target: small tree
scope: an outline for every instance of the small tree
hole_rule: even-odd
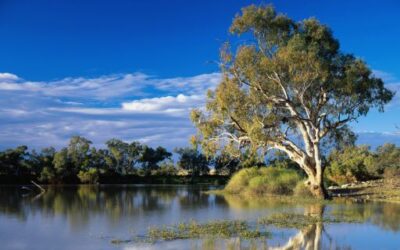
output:
[[[110,165],[119,173],[124,175],[130,173],[132,173],[136,166],[139,162],[142,156],[145,146],[141,145],[141,143],[134,141],[130,144],[122,141],[118,139],[112,139],[105,142],[112,157],[108,159]]]
[[[188,148],[179,148],[174,151],[179,154],[179,158],[178,163],[179,168],[187,170],[190,172],[192,177],[207,173],[208,173],[209,169],[208,164],[209,166],[209,162],[206,156],[200,152],[195,148],[190,148],[186,147]]]
[[[146,175],[151,173],[152,170],[156,170],[159,169],[159,163],[163,162],[164,160],[169,159],[173,155],[164,148],[159,146],[155,149],[151,148],[153,147],[144,146],[142,155],[141,156],[140,161],[142,164],[142,168],[145,172]]]
[[[192,119],[198,128],[203,151],[212,151],[225,150],[232,153],[238,153],[247,148],[262,154],[268,150],[275,149],[283,151],[304,170],[308,177],[307,185],[315,196],[325,198],[326,194],[323,184],[323,173],[325,168],[322,161],[321,145],[323,140],[346,130],[346,124],[368,113],[369,109],[375,107],[382,111],[385,104],[392,99],[393,93],[384,87],[383,81],[375,77],[365,62],[339,50],[339,42],[334,38],[330,29],[312,18],[297,22],[284,15],[277,14],[271,6],[251,6],[243,9],[241,15],[236,16],[230,29],[233,34],[247,34],[250,41],[238,47],[235,55],[230,52],[229,46],[224,46],[221,53],[223,78],[215,91],[208,92],[207,112],[196,110],[192,112]]]

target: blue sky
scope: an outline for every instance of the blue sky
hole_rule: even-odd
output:
[[[52,145],[59,147],[65,144],[69,137],[76,134],[86,136],[99,146],[108,138],[117,137],[128,141],[139,140],[152,145],[161,145],[171,148],[186,145],[189,136],[194,130],[188,119],[189,109],[204,105],[204,94],[207,89],[215,87],[219,78],[217,64],[219,47],[226,39],[238,43],[240,39],[230,37],[227,31],[233,17],[242,7],[252,3],[273,3],[278,10],[297,20],[313,16],[332,28],[335,36],[340,40],[342,51],[350,52],[367,61],[377,76],[381,76],[392,90],[400,89],[400,48],[400,21],[398,15],[400,8],[398,1],[293,1],[251,1],[225,0],[211,1],[157,0],[136,1],[108,0],[87,1],[0,0],[0,88],[0,148],[4,148],[24,144],[37,148]],[[383,114],[372,111],[370,115],[352,126],[360,136],[359,143],[379,144],[385,141],[400,143],[400,136],[395,126],[400,124],[400,100],[398,94],[392,103],[386,107],[387,112]]]

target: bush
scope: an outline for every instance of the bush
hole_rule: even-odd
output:
[[[360,146],[358,147],[348,147],[341,151],[334,150],[329,156],[329,164],[325,173],[327,178],[331,181],[337,184],[341,185],[341,184],[367,180],[371,179],[376,178],[376,174],[375,170],[372,165],[374,161],[374,157],[367,146]]]
[[[262,168],[256,168],[242,169],[232,177],[225,188],[225,191],[232,193],[245,193],[261,195],[260,194],[288,195],[293,193],[293,190],[296,185],[301,179],[300,174],[294,170],[270,167]]]
[[[52,168],[48,167],[44,167],[42,170],[38,179],[39,179],[39,181],[47,183],[51,183],[55,181],[56,177],[55,170]]]
[[[386,168],[384,171],[384,178],[387,179],[393,178],[400,177],[400,168]]]
[[[243,169],[238,172],[232,176],[232,177],[225,188],[226,191],[233,193],[238,193],[248,186],[250,179],[259,175],[258,169],[256,168],[246,168],[248,169]]]
[[[314,197],[310,190],[304,183],[304,181],[299,181],[295,187],[293,191],[294,195],[297,196],[304,198]]]

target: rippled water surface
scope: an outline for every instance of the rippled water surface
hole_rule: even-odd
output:
[[[234,197],[224,197],[203,193],[213,187],[205,186],[128,186],[124,185],[110,186],[77,186],[47,187],[47,191],[41,195],[23,190],[19,187],[0,187],[0,249],[121,249],[293,249],[400,249],[400,204],[384,203],[358,203],[344,202],[325,205],[317,204],[287,204],[271,200],[266,202],[255,199],[246,199]],[[150,242],[136,240],[147,235],[148,228],[153,226],[160,227],[193,220],[204,223],[214,220],[243,220],[253,225],[259,218],[278,213],[293,213],[302,214],[317,211],[327,214],[342,214],[355,219],[361,223],[312,224],[298,229],[267,227],[270,236],[266,238],[247,240],[234,237],[226,239],[210,238]],[[114,239],[122,240],[119,244],[111,243]]]

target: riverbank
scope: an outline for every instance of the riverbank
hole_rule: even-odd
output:
[[[132,175],[121,176],[115,175],[108,175],[106,176],[100,176],[97,184],[196,184],[219,185],[225,185],[230,177],[222,175],[208,175],[194,176],[194,177],[187,175],[182,176],[178,175],[152,175],[148,176]],[[24,176],[20,177],[4,176],[0,175],[0,184],[9,185],[31,185],[31,179],[41,184],[53,184],[51,183],[41,182],[35,178],[31,176]],[[80,181],[74,179],[69,182],[61,183],[53,183],[54,184],[82,184],[78,182]]]
[[[339,200],[348,199],[357,202],[371,201],[388,202],[400,203],[400,178],[394,178],[392,179],[384,179],[367,181],[363,182],[346,184],[335,187],[333,186],[328,188],[328,191],[333,200]],[[311,203],[320,202],[325,203],[330,201],[322,201],[310,196],[288,195],[280,195],[266,194],[262,193],[262,195],[245,193],[246,195],[240,193],[234,194],[224,189],[218,190],[211,190],[206,193],[224,196],[226,199],[234,201],[231,203],[245,203],[251,201],[252,206],[259,203],[262,204],[271,199],[277,200],[283,203]]]
[[[358,200],[365,200],[378,201],[393,202],[400,203],[400,178],[388,178],[386,179],[374,180],[363,182],[347,184],[342,185],[339,187],[329,187],[328,189],[334,198],[343,198],[341,197],[352,198]]]

